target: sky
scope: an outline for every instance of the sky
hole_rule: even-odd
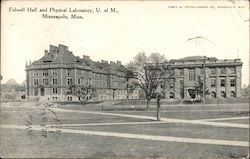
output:
[[[200,56],[214,57],[221,59],[230,59],[239,58],[243,61],[242,74],[242,84],[249,84],[249,2],[245,1],[228,1],[170,1],[166,2],[162,1],[131,1],[127,2],[101,1],[97,2],[83,1],[73,1],[69,2],[65,1],[5,1],[2,3],[1,14],[1,74],[3,77],[2,84],[12,78],[21,84],[25,79],[25,65],[26,61],[34,61],[40,59],[44,54],[44,50],[48,50],[50,44],[58,46],[58,44],[67,45],[74,55],[78,56],[87,55],[93,60],[121,61],[125,64],[133,59],[136,54],[143,51],[149,54],[153,52],[157,52],[165,55],[167,59],[176,59],[188,56]],[[27,12],[27,8],[48,9],[47,15],[61,15],[65,14],[69,19],[50,19],[42,18],[42,12]],[[69,12],[69,8],[74,9],[92,9],[95,13],[76,13],[84,18],[82,19],[70,19],[70,15],[75,13]],[[67,8],[67,13],[59,13],[49,12],[49,8],[62,9]],[[10,9],[11,6],[12,9],[25,7],[25,12],[16,12]],[[103,12],[107,8],[115,8],[116,12]],[[196,37],[203,37],[202,39],[188,40]],[[100,8],[102,12],[96,12],[96,8]]]

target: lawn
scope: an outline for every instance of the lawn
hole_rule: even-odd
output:
[[[61,158],[75,158],[84,157],[88,158],[109,157],[113,158],[122,157],[136,158],[141,157],[158,158],[156,157],[181,158],[240,158],[247,155],[248,147],[234,146],[223,146],[208,144],[182,143],[174,142],[123,138],[80,134],[62,133],[58,135],[58,141],[54,135],[49,133],[45,139],[41,131],[32,131],[36,138],[31,139],[26,130],[20,129],[13,129],[1,128],[0,143],[1,141],[0,153],[2,158],[15,157],[32,158],[36,157]],[[137,123],[133,125],[127,124],[122,125],[68,126],[62,128],[74,130],[83,130],[112,132],[123,133],[147,135],[180,137],[191,138],[212,139],[238,141],[249,141],[249,129],[244,128],[226,127],[217,127],[206,125],[200,125],[176,123],[164,123],[142,124]],[[80,105],[62,105],[58,110],[53,113],[46,110],[45,115],[41,115],[41,110],[38,104],[22,104],[15,106],[9,105],[1,108],[1,124],[8,125],[25,125],[29,119],[29,115],[33,115],[32,124],[36,125],[41,123],[41,119],[45,116],[49,120],[45,124],[54,124],[53,119],[57,116],[62,124],[79,124],[102,123],[147,122],[152,122],[152,120],[127,117],[122,117],[109,115],[91,114],[86,113],[80,111],[100,111],[100,103],[95,105],[88,105],[84,107]],[[190,106],[180,107],[164,107],[161,113],[162,117],[170,118],[194,120],[220,118],[243,117],[249,116],[248,106],[244,105],[238,106],[231,105],[222,107],[208,106],[206,108]],[[156,112],[152,109],[145,111],[131,109],[128,105],[127,107],[116,105],[114,109],[110,106],[106,106],[104,113],[113,113],[137,115],[148,116],[155,116]],[[220,122],[248,124],[248,119],[238,119],[236,120],[215,121]],[[77,112],[68,112],[60,111],[61,109],[65,110],[74,110]]]
[[[170,142],[152,141],[137,139],[128,139],[112,137],[93,136],[89,135],[75,134],[61,134],[57,141],[53,136],[45,138],[40,135],[40,132],[36,132],[37,138],[32,140],[26,133],[25,130],[17,131],[6,129],[5,128],[2,136],[1,134],[1,146],[6,145],[1,147],[2,157],[7,158],[11,157],[14,158],[18,157],[27,158],[27,157],[32,158],[36,157],[45,158],[43,157],[52,158],[89,158],[108,157],[112,158],[119,157],[139,158],[150,157],[160,157],[179,158],[183,159],[190,158],[207,158],[211,159],[220,158],[239,158],[247,155],[247,147],[227,146],[222,146],[199,144],[180,143]],[[2,137],[7,136],[9,137]]]

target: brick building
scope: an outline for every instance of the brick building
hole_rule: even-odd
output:
[[[170,67],[173,72],[173,76],[166,78],[164,84],[166,90],[165,93],[165,98],[168,99],[172,98],[175,99],[186,99],[197,98],[197,93],[195,93],[195,89],[197,88],[198,82],[205,83],[205,87],[208,94],[206,94],[206,98],[232,98],[241,97],[242,93],[241,86],[241,79],[242,77],[241,72],[241,68],[243,63],[238,59],[232,59],[218,60],[217,58],[213,57],[210,58],[201,56],[191,56],[180,59],[176,60],[170,60]],[[205,81],[203,80],[205,76]]]
[[[103,60],[97,62],[93,61],[87,56],[83,55],[83,57],[74,56],[72,52],[68,50],[68,47],[60,44],[57,46],[50,45],[49,50],[45,50],[45,53],[43,57],[37,61],[32,62],[28,66],[26,63],[26,77],[27,85],[26,92],[28,100],[53,101],[78,101],[78,98],[70,95],[65,95],[67,90],[67,86],[73,83],[80,85],[91,85],[96,88],[97,92],[97,96],[93,100],[121,99],[131,98],[136,99],[138,98],[138,90],[136,90],[132,93],[127,94],[127,86],[128,82],[125,75],[123,71],[124,66],[122,65],[120,61],[114,62],[111,61],[109,62]]]

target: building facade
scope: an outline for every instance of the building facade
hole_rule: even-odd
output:
[[[138,90],[128,93],[127,89],[128,85],[130,79],[127,79],[123,71],[124,67],[120,61],[114,62],[110,61],[110,62],[102,60],[97,62],[91,60],[89,56],[82,55],[82,58],[74,56],[72,52],[68,50],[68,47],[60,44],[57,46],[50,45],[49,50],[45,50],[45,53],[43,57],[37,61],[31,62],[33,63],[26,64],[26,80],[27,84],[26,91],[27,100],[52,101],[78,101],[78,98],[70,95],[66,95],[67,89],[69,85],[73,83],[80,86],[86,86],[90,85],[96,88],[97,95],[92,100],[124,99],[129,98],[138,99]]]
[[[242,95],[241,79],[242,79],[241,69],[243,64],[240,59],[231,59],[219,60],[214,57],[192,56],[176,60],[172,60],[168,63],[169,67],[173,72],[172,76],[167,75],[164,82],[165,94],[165,99],[196,99],[201,97],[203,93],[201,95],[197,94],[197,86],[203,92],[203,83],[204,85],[206,98],[234,98],[241,97]],[[202,82],[202,86],[198,84]],[[165,63],[161,65],[166,65]]]

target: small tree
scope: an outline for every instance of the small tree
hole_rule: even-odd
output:
[[[205,102],[201,100],[204,98],[203,97],[203,90],[204,78],[202,81],[201,76],[198,76],[196,83],[195,89],[196,95],[196,96],[200,98],[200,101]],[[205,96],[210,94],[209,91],[208,86],[207,88],[205,84],[205,93],[204,91]]]
[[[67,89],[66,95],[71,95],[77,97],[78,97],[79,101],[84,105],[85,105],[87,101],[91,99],[92,97],[96,96],[96,89],[90,85],[86,86],[81,85],[77,85],[73,83],[69,85]]]

